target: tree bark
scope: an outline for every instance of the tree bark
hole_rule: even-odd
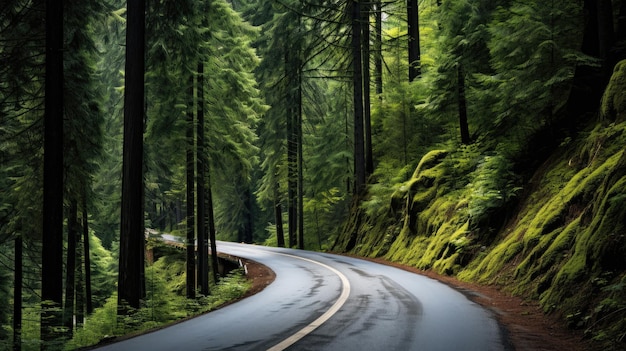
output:
[[[83,324],[85,308],[85,283],[83,269],[84,246],[81,246],[82,233],[80,230],[80,223],[77,216],[76,219],[76,259],[75,264],[76,268],[75,289],[75,306],[74,311],[76,324],[75,325],[78,330]]]
[[[413,81],[421,75],[421,57],[420,46],[419,23],[419,19],[418,0],[407,0],[408,39],[409,78],[409,82]]]
[[[606,74],[610,75],[612,72],[612,68],[610,56],[610,51],[614,43],[615,35],[613,16],[613,9],[611,0],[598,0],[597,3],[598,31],[598,49],[600,58],[605,61],[605,68]]]
[[[65,293],[64,322],[67,332],[67,337],[71,340],[73,333],[73,328],[75,288],[76,259],[77,223],[77,202],[73,198],[70,203],[70,207],[68,217],[68,234],[67,241],[66,272]]]
[[[13,301],[13,351],[17,351],[21,350],[22,315],[22,297],[23,275],[23,268],[22,264],[23,258],[23,246],[22,237],[19,233],[15,238],[15,248],[14,271],[15,269],[14,278]]]
[[[297,104],[289,104],[287,110],[287,165],[288,177],[287,181],[288,191],[288,229],[289,247],[295,247],[297,244],[297,156],[297,118],[299,106],[293,106]],[[294,81],[297,75],[294,68],[297,63],[291,61],[297,61],[291,59],[290,52],[286,52],[285,59],[286,76],[290,82]],[[289,101],[297,101],[294,91],[297,90],[289,83],[287,94]]]
[[[83,194],[83,211],[82,218],[83,240],[84,249],[83,252],[84,258],[85,280],[85,306],[87,314],[91,314],[93,311],[92,299],[91,278],[90,248],[88,218],[87,205],[86,194]]]
[[[118,314],[125,315],[128,311],[124,304],[136,309],[140,308],[140,301],[144,296],[144,252],[145,241],[144,224],[143,181],[144,77],[145,64],[144,60],[145,12],[145,2],[141,0],[127,0],[127,21],[124,108],[124,133],[121,212],[119,274],[118,283]]]
[[[382,68],[383,67],[382,62],[382,2],[379,0],[377,0],[375,4],[376,11],[375,12],[376,17],[375,22],[374,59],[375,92],[378,96],[383,93]]]
[[[186,228],[187,232],[186,241],[186,289],[188,298],[195,298],[196,280],[195,244],[194,191],[195,172],[194,171],[194,128],[193,97],[193,74],[189,78],[188,98],[186,136]]]
[[[198,65],[197,90],[197,142],[196,151],[197,173],[197,226],[198,248],[198,284],[200,288],[200,293],[205,296],[209,295],[208,272],[208,236],[206,224],[206,210],[205,203],[206,199],[205,184],[205,159],[204,136],[204,78],[204,65],[201,61]]]
[[[351,24],[352,30],[351,45],[353,60],[352,64],[353,72],[353,98],[354,120],[354,169],[355,175],[353,193],[360,194],[365,188],[365,169],[363,111],[363,95],[362,54],[362,40],[361,36],[362,32],[361,23],[361,6],[358,0],[351,0]]]
[[[602,94],[610,77],[604,64],[600,69],[594,67],[584,66],[576,66],[573,79],[572,88],[567,103],[567,114],[573,117],[567,124],[573,133],[579,124],[576,121],[596,113],[601,99]],[[582,45],[581,50],[584,54],[600,58],[602,54],[599,47],[607,45],[608,39],[601,38],[601,33],[608,31],[606,29],[600,30],[600,27],[605,27],[608,23],[600,24],[599,19],[606,16],[599,13],[599,3],[606,0],[584,0],[584,24]]]
[[[248,243],[248,244],[253,243],[253,210],[254,212],[253,203],[253,199],[252,192],[248,184],[244,192],[244,201],[245,211],[244,215],[243,242]]]
[[[303,201],[304,197],[303,176],[303,134],[302,130],[303,122],[303,102],[302,104],[303,88],[302,86],[303,82],[302,63],[299,56],[298,58],[297,63],[297,79],[298,85],[297,94],[298,110],[296,124],[297,154],[297,179],[298,187],[297,191],[298,197],[297,201],[298,207],[298,248],[302,250],[305,248],[304,241],[304,218]]]
[[[370,27],[369,14],[371,5],[367,4],[361,10],[362,45],[363,83],[363,111],[364,119],[363,123],[364,127],[365,167],[365,174],[366,178],[373,173],[374,169],[371,126],[371,107],[370,84]]]
[[[213,203],[211,179],[210,174],[210,169],[208,169],[207,174],[207,197],[209,232],[209,237],[211,249],[211,266],[215,285],[219,281],[218,262],[216,242],[216,234]]]
[[[46,57],[45,68],[46,72],[44,108],[44,150],[43,181],[43,216],[41,298],[42,302],[41,327],[42,350],[51,347],[49,343],[57,337],[53,327],[62,325],[61,314],[53,310],[62,306],[63,284],[63,201],[64,186],[63,173],[64,168],[63,147],[63,89],[64,85],[63,72],[63,0],[46,0]]]
[[[276,226],[277,246],[280,247],[285,247],[285,242],[284,237],[282,217],[282,206],[280,200],[278,196],[278,185],[277,183],[275,192],[274,203],[274,210]]]

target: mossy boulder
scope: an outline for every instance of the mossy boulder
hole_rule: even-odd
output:
[[[602,98],[601,107],[601,116],[604,118],[615,121],[623,121],[626,117],[626,59],[616,64],[613,74]]]
[[[399,192],[403,192],[403,197],[406,202],[404,213],[405,214],[404,229],[409,231],[414,234],[418,233],[428,235],[429,233],[424,231],[422,226],[419,221],[419,216],[435,198],[438,192],[438,186],[443,179],[446,173],[446,168],[441,160],[449,153],[444,150],[435,150],[426,154],[421,160],[411,178],[400,188]]]

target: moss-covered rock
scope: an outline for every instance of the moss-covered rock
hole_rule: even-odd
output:
[[[623,121],[626,116],[626,60],[620,62],[615,66],[614,71],[606,90],[603,96],[601,104],[601,113],[602,117],[611,120]]]

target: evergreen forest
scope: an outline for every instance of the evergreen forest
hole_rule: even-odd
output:
[[[209,310],[244,294],[249,285],[240,269],[224,275],[217,272],[216,240],[342,253],[387,260],[499,289],[533,302],[571,328],[581,330],[592,349],[626,349],[626,1],[622,0],[307,0],[100,0],[3,0],[0,4],[0,350],[71,349],[92,345],[109,336],[147,329]],[[154,238],[155,233],[168,233],[180,239],[175,248]]]

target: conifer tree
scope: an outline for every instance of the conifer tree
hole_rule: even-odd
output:
[[[364,108],[363,87],[364,83],[363,76],[363,51],[362,47],[363,43],[362,36],[362,12],[360,0],[353,0],[349,2],[351,18],[351,27],[352,31],[351,38],[353,86],[354,130],[354,154],[353,158],[355,175],[354,194],[359,196],[365,189],[366,178],[365,165],[365,149]]]
[[[241,233],[247,241],[254,239],[249,225],[254,209],[248,200],[252,178],[252,171],[258,161],[255,130],[259,115],[266,109],[260,97],[253,71],[258,64],[258,57],[249,44],[257,34],[257,29],[244,22],[226,1],[217,0],[212,2],[207,22],[210,27],[209,48],[218,48],[211,51],[205,64],[205,71],[212,73],[204,78],[207,84],[204,95],[206,131],[205,146],[207,151],[211,182],[220,186],[211,188],[215,204],[219,204],[215,209],[215,223],[223,238],[235,238]]]
[[[44,349],[51,346],[52,341],[57,338],[54,327],[61,325],[60,314],[54,310],[60,308],[62,304],[63,290],[63,196],[64,192],[63,171],[63,74],[63,1],[57,1],[47,0],[46,5],[46,61],[44,133],[43,208],[42,272],[41,295],[42,300],[41,335]]]
[[[0,333],[1,347],[11,348],[11,342],[7,324],[9,313],[13,312],[13,348],[20,349],[21,343],[23,276],[29,274],[27,288],[40,289],[42,251],[40,244],[42,240],[42,173],[44,125],[45,63],[45,32],[43,19],[45,2],[34,2],[8,1],[3,4],[2,20],[0,26],[0,110],[0,191],[3,195],[0,204],[0,249],[3,258],[11,257],[10,247],[15,255],[14,263],[1,259],[3,267],[16,267],[12,290],[10,273],[0,268],[0,300],[3,306],[0,310],[0,324],[4,331]],[[47,310],[43,314],[45,326],[60,325],[60,315]],[[24,255],[28,258],[22,260],[23,247],[37,247]],[[57,335],[50,332],[43,337],[52,341]],[[11,290],[13,294],[14,307],[11,312]],[[62,242],[49,243],[57,248]],[[49,221],[51,212],[46,211]],[[53,288],[55,296],[59,290]],[[52,269],[57,272],[61,267]],[[51,268],[47,263],[47,272]],[[48,285],[47,294],[51,292]],[[58,75],[58,65],[55,69]]]
[[[67,48],[64,53],[65,62],[65,82],[66,88],[64,92],[65,108],[65,163],[66,195],[69,200],[69,207],[67,224],[68,240],[67,244],[65,324],[71,336],[75,309],[83,311],[84,291],[76,291],[76,306],[74,306],[74,286],[76,281],[83,282],[83,276],[78,274],[78,269],[82,264],[82,255],[77,254],[83,250],[78,247],[81,236],[78,214],[80,202],[83,216],[87,216],[87,203],[91,194],[92,178],[98,167],[96,161],[101,155],[103,139],[103,115],[102,111],[103,91],[100,87],[96,64],[98,52],[95,41],[96,34],[93,29],[102,18],[107,8],[104,4],[96,3],[73,2],[66,5],[65,12],[66,33],[65,38]]]
[[[195,134],[193,103],[194,99],[193,76],[188,79],[188,97],[186,134],[186,218],[187,229],[186,245],[187,257],[186,282],[187,298],[195,298],[196,280],[196,266],[195,257],[196,253],[195,234],[196,225],[194,216],[195,210],[195,201],[194,197],[195,193]],[[202,216],[199,212],[198,216]]]
[[[208,218],[206,208],[206,165],[204,141],[205,132],[204,109],[204,62],[198,63],[197,90],[197,128],[196,133],[197,137],[196,154],[196,163],[197,177],[196,181],[197,193],[197,226],[198,278],[198,284],[200,288],[200,293],[206,296],[209,294],[208,270],[209,266],[208,261],[208,255],[209,249],[208,244],[209,236],[208,238],[207,222]]]
[[[122,177],[122,196],[120,242],[120,254],[118,292],[118,313],[124,315],[126,311],[125,304],[137,310],[140,306],[140,301],[144,295],[144,259],[143,168],[144,66],[145,3],[140,0],[129,0],[127,12],[127,27],[124,114],[124,157]]]

